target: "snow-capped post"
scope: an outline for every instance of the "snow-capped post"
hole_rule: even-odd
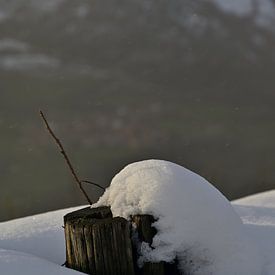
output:
[[[119,216],[113,217],[110,207],[104,206],[96,208],[89,207],[67,214],[64,218],[64,223],[66,246],[66,266],[73,269],[90,274],[97,275],[105,275],[109,274],[116,275],[175,275],[169,264],[163,262],[153,263],[146,262],[142,268],[139,268],[136,263],[139,256],[138,245],[133,240],[133,232],[138,233],[139,243],[147,242],[150,246],[157,231],[151,226],[155,219],[149,215],[136,215],[132,217],[132,221]],[[58,146],[78,186],[89,204],[93,204],[81,183],[89,183],[106,190],[101,185],[85,180],[81,180],[75,170],[61,142],[57,137],[51,128],[43,112],[40,110],[40,115],[48,131]]]
[[[66,246],[66,266],[73,269],[90,274],[97,275],[105,275],[109,274],[116,275],[135,275],[130,232],[130,224],[126,219],[119,217],[112,218],[112,214],[109,207],[92,208],[88,207],[68,214],[64,218]]]
[[[151,245],[153,238],[158,231],[151,225],[155,220],[153,216],[149,215],[134,215],[130,221],[120,217],[113,217],[112,213],[109,207],[104,207],[93,208],[89,207],[75,211],[64,216],[66,248],[66,266],[73,269],[89,274],[98,275],[104,275],[108,274],[117,275],[178,275],[177,265],[163,262],[154,263],[146,262],[141,269],[137,265],[139,254],[139,246],[143,241]]]

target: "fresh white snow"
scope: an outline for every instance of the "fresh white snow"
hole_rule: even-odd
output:
[[[127,217],[132,213],[142,212],[160,216],[155,225],[159,231],[154,241],[155,251],[148,250],[140,260],[164,258],[168,260],[173,258],[177,252],[181,260],[185,262],[195,274],[273,275],[275,274],[275,191],[266,192],[234,201],[230,204],[222,194],[201,177],[181,167],[167,162],[149,161],[130,165],[114,178],[111,186],[100,200],[99,204],[106,202],[111,203],[114,213]],[[8,275],[67,274],[83,274],[59,266],[65,261],[65,250],[63,224],[63,216],[67,213],[77,209],[80,207],[60,210],[6,222],[0,223],[0,274]],[[154,196],[155,202],[146,201]],[[190,264],[190,260],[194,260],[198,265]],[[123,209],[116,203],[123,202]],[[256,254],[259,249],[260,256]],[[177,229],[182,227],[182,232]],[[178,220],[174,220],[176,214]],[[149,246],[143,245],[145,249]],[[170,217],[165,217],[167,213]],[[234,261],[231,266],[230,261]]]
[[[71,275],[84,274],[73,270],[62,267],[58,265],[32,255],[20,252],[9,250],[0,249],[0,274],[7,275],[18,275],[16,274],[25,275],[66,275]]]
[[[35,255],[60,265],[65,262],[64,231],[62,227],[64,225],[63,220],[63,216],[70,212],[77,210],[79,207],[75,208],[70,208],[46,213],[0,223],[0,248],[11,250],[16,250]],[[0,267],[0,275],[1,273],[1,265]]]
[[[275,190],[270,190],[272,191],[268,191],[253,195],[248,196],[237,200],[233,201],[233,204],[241,205],[246,206],[255,206],[262,207],[275,208]]]
[[[265,192],[258,194],[246,197],[232,202],[234,207],[243,220],[244,226],[247,232],[256,242],[260,250],[263,260],[263,275],[275,275],[275,190],[271,191]]]

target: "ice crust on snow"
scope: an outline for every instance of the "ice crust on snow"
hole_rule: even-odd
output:
[[[121,216],[127,218],[135,214],[150,214],[158,219],[154,224],[158,232],[153,240],[152,249],[143,243],[144,249],[139,261],[171,261],[178,257],[181,268],[185,267],[185,272],[196,275],[208,274],[219,275],[245,274],[256,275],[261,274],[261,262],[257,248],[246,234],[242,221],[229,202],[222,194],[202,177],[176,164],[161,160],[148,160],[131,164],[126,167],[118,174],[113,179],[110,186],[99,200],[93,207],[104,205],[110,205],[114,216]]]

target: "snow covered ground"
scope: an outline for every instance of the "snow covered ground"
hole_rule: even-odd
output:
[[[65,262],[65,255],[64,232],[62,227],[63,223],[63,217],[66,213],[71,212],[79,208],[80,207],[65,209],[28,217],[0,223],[0,274],[7,275],[21,275],[52,274],[56,275],[67,274],[81,274],[80,272],[76,272],[60,266]]]
[[[127,167],[113,179],[111,186],[98,203],[111,204],[113,212],[126,217],[135,212],[149,213],[160,216],[155,225],[159,231],[153,244],[156,248],[153,253],[147,246],[142,259],[171,259],[176,251],[181,261],[188,265],[192,274],[238,275],[243,274],[268,275],[275,274],[275,190],[240,199],[229,203],[222,194],[201,177],[182,167],[168,162],[156,161],[150,161],[133,164]],[[6,222],[0,223],[0,274],[10,275],[23,274],[82,274],[60,266],[65,260],[64,232],[62,227],[64,215],[80,207],[60,210]],[[191,260],[195,260],[196,266],[189,265]],[[174,218],[175,213],[179,218],[177,222]],[[235,264],[231,265],[234,260]]]
[[[45,275],[61,275],[66,274],[71,275],[82,274],[73,270],[67,269],[48,261],[44,259],[39,258],[33,255],[28,254],[12,250],[8,250],[0,249],[0,273],[4,275],[14,275],[18,274],[23,275],[30,275],[34,274]]]
[[[232,202],[233,206],[242,219],[245,229],[250,236],[255,240],[260,250],[261,254],[263,258],[263,274],[274,275],[275,273],[275,190],[270,191],[243,198]]]

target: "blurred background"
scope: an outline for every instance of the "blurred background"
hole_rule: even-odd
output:
[[[44,111],[57,136],[61,139],[81,178],[94,181],[104,186],[108,186],[113,176],[127,164],[134,161],[152,158],[166,159],[182,165],[205,177],[230,199],[274,188],[275,184],[275,88],[275,0],[112,0],[0,0],[0,221],[50,210],[86,203],[73,180],[61,155],[43,125],[38,113],[40,108]],[[103,193],[95,187],[87,186],[87,190],[94,201]]]

